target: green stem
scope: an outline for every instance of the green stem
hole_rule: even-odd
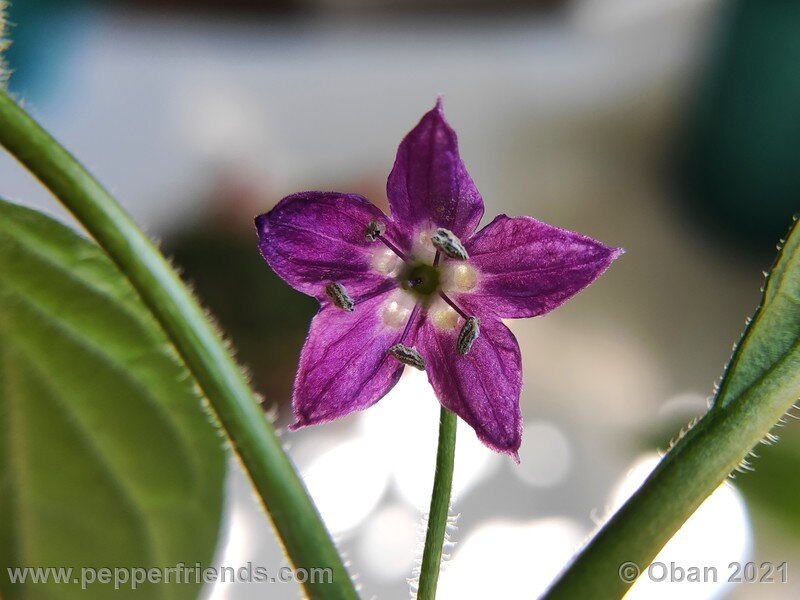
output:
[[[800,252],[800,227],[794,222],[766,280],[761,301],[736,348],[711,407],[704,417],[677,441],[641,487],[601,529],[544,597],[548,600],[590,597],[601,600],[621,598],[632,583],[627,576],[638,569],[643,573],[664,545],[701,504],[748,456],[752,448],[764,439],[800,395]]]
[[[0,91],[0,143],[23,165],[45,185],[91,234],[131,282],[173,343],[203,391],[249,475],[272,521],[295,568],[331,568],[333,583],[309,582],[304,585],[310,598],[357,599],[352,582],[314,505],[258,403],[244,376],[209,319],[159,251],[112,197],[88,171],[40,126],[4,91]]]
[[[446,531],[451,495],[456,440],[457,416],[442,406],[440,414],[440,423],[435,475],[428,520],[427,530],[421,566],[418,592],[417,596],[418,600],[431,600],[435,598],[440,569],[443,547]]]
[[[633,562],[643,573],[663,546],[700,505],[741,463],[792,405],[800,388],[800,370],[796,366],[796,357],[788,356],[774,364],[768,375],[758,381],[736,400],[723,407],[715,406],[681,439],[677,442],[642,486],[604,526],[543,598],[547,600],[590,598],[598,600],[621,598],[632,583],[620,576],[622,563]]]

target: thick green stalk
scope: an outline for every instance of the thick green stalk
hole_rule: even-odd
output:
[[[782,394],[776,394],[771,382],[761,380],[729,408],[711,411],[675,445],[641,487],[629,500],[602,528],[544,597],[548,600],[591,598],[598,600],[621,598],[632,583],[624,574],[623,564],[632,563],[643,573],[664,545],[712,492],[719,486],[793,404]],[[800,371],[787,361],[776,365],[774,375],[797,389],[800,385]]]
[[[307,581],[305,588],[310,598],[353,599],[357,596],[347,571],[313,503],[238,366],[211,322],[163,256],[114,199],[87,170],[40,126],[4,91],[0,91],[0,143],[51,191],[89,232],[131,282],[173,343],[203,391],[249,475],[283,543],[288,556],[295,568],[331,568],[333,583]]]
[[[747,457],[751,449],[763,439],[800,396],[800,228],[793,226],[767,280],[762,301],[735,352],[708,413],[675,444],[641,487],[615,515],[605,524],[544,597],[548,600],[591,598],[599,600],[621,598],[632,583],[637,571],[644,572],[664,545],[701,504]]]
[[[427,530],[421,566],[417,600],[434,600],[436,593],[448,517],[453,477],[457,422],[456,415],[442,406],[440,414],[440,423],[435,476],[429,513]]]

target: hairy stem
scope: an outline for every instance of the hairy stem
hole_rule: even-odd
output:
[[[440,423],[435,475],[429,513],[427,530],[421,566],[417,600],[431,600],[435,598],[447,525],[453,476],[457,423],[456,415],[442,406],[440,414]]]
[[[760,382],[728,409],[711,411],[675,445],[641,487],[603,527],[543,598],[553,600],[590,597],[597,600],[621,598],[633,582],[621,576],[621,565],[632,561],[643,573],[664,545],[712,492],[720,485],[791,406],[782,395],[776,395],[768,383]],[[794,386],[800,386],[800,370],[789,368],[780,374],[791,379]]]
[[[24,166],[43,183],[92,235],[130,281],[173,343],[204,393],[250,477],[272,521],[295,568],[331,568],[333,583],[308,581],[304,586],[310,598],[354,599],[357,595],[348,574],[314,505],[259,405],[244,376],[209,319],[159,251],[113,198],[87,170],[40,126],[4,91],[0,91],[0,143]]]
[[[629,575],[637,570],[644,572],[660,550],[709,495],[746,459],[752,448],[764,439],[800,395],[800,237],[800,228],[793,226],[767,280],[761,304],[742,338],[726,371],[712,406],[704,417],[675,444],[640,488],[603,527],[544,596],[546,600],[589,598],[600,600],[621,598],[633,582]]]

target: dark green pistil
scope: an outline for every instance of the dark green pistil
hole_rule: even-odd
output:
[[[440,273],[437,267],[424,263],[414,263],[406,267],[401,274],[400,280],[401,286],[405,289],[410,291],[423,298],[430,297],[438,292],[440,285]]]

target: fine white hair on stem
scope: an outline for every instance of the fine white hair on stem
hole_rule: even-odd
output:
[[[274,426],[278,420],[279,414],[279,405],[275,402],[269,402],[261,394],[256,394],[256,398],[259,404],[262,408],[266,419]]]
[[[791,418],[795,420],[800,420],[800,415],[795,414],[791,411],[800,411],[800,407],[799,407],[795,404],[793,404],[786,413],[785,416]]]
[[[356,591],[360,594],[363,590],[363,586],[361,582],[361,577],[360,573],[354,571],[353,563],[347,551],[342,546],[342,539],[338,536],[334,536],[333,541],[336,548],[342,558],[345,569]]]
[[[700,419],[700,417],[694,417],[686,426],[682,427],[678,434],[669,443],[667,451],[671,450],[698,422]]]
[[[428,524],[429,515],[427,512],[422,514],[421,518],[417,525],[418,543],[415,552],[414,565],[411,576],[407,579],[411,600],[416,600],[418,592],[425,538]],[[451,559],[456,543],[454,539],[455,535],[458,530],[458,521],[461,515],[453,512],[453,507],[454,499],[451,498],[445,527],[445,531],[442,555],[440,565],[440,573],[445,571]]]
[[[759,443],[768,446],[774,446],[780,441],[780,437],[773,431],[777,428],[785,426],[787,417],[798,419],[798,416],[792,413],[792,410],[797,410],[796,404],[793,404],[782,417],[778,420],[770,431],[766,433]],[[754,472],[755,468],[750,459],[758,459],[761,457],[756,452],[757,444],[746,455],[735,469],[730,475],[730,479],[735,479],[738,473]]]
[[[8,71],[6,62],[3,54],[9,45],[9,42],[6,36],[7,13],[8,3],[4,0],[0,0],[0,87],[5,87],[8,79]]]

